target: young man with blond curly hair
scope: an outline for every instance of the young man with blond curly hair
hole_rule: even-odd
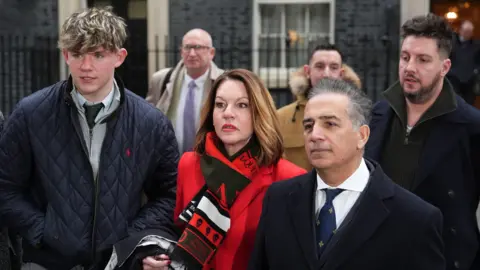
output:
[[[159,231],[165,239],[175,239],[172,223],[176,187],[177,165],[179,157],[177,144],[171,123],[161,112],[125,88],[121,80],[115,74],[115,69],[121,65],[127,56],[127,51],[122,47],[127,37],[125,22],[108,8],[102,9],[93,8],[70,15],[62,26],[59,41],[59,47],[70,70],[69,78],[38,91],[20,101],[6,122],[0,142],[0,216],[9,228],[23,237],[23,269],[104,269],[114,244],[152,229]],[[147,199],[146,203],[142,201],[143,193]]]

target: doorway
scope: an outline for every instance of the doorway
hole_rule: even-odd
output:
[[[468,20],[472,22],[475,26],[473,35],[473,39],[480,40],[480,1],[465,1],[459,0],[455,1],[449,0],[431,0],[431,12],[437,15],[445,17],[449,22],[456,33],[461,25],[463,21]],[[480,108],[480,96],[476,96],[474,107]]]
[[[88,0],[88,7],[95,7],[113,6],[115,13],[126,20],[128,37],[125,45],[128,55],[123,64],[115,71],[122,79],[125,87],[141,97],[145,97],[148,90],[148,58],[147,35],[147,0]]]
[[[431,12],[437,15],[445,17],[450,23],[453,29],[457,31],[463,21],[467,20],[471,21],[476,26],[474,32],[474,39],[480,39],[480,1],[469,1],[459,0],[455,1],[449,0],[433,0],[430,2],[431,6]]]

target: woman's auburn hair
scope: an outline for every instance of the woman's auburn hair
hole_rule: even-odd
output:
[[[215,131],[213,124],[213,113],[215,100],[218,89],[226,80],[233,80],[241,82],[245,86],[249,100],[249,107],[251,111],[253,128],[253,134],[259,145],[260,149],[257,161],[259,166],[268,166],[277,163],[284,153],[283,139],[280,131],[278,119],[274,102],[268,90],[258,76],[254,73],[245,69],[232,69],[225,72],[215,80],[202,107],[200,119],[200,126],[196,136],[194,151],[202,156],[205,152],[205,146],[207,134]]]

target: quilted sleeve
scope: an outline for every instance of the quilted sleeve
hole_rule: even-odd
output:
[[[177,168],[179,160],[179,153],[176,139],[173,128],[169,120],[163,114],[154,128],[153,138],[155,142],[155,147],[153,156],[155,160],[151,163],[154,167],[153,172],[144,183],[144,191],[148,200],[132,224],[130,229],[131,233],[141,231],[147,229],[156,229],[161,230],[172,235],[177,235],[174,230],[173,219],[175,205],[176,193]]]
[[[0,134],[3,129],[4,121],[5,120],[2,112],[0,110]]]
[[[30,185],[30,176],[33,164],[27,125],[22,107],[18,106],[9,117],[5,124],[4,129],[0,138],[0,212],[1,220],[8,226],[18,231],[22,237],[29,241],[34,246],[40,244],[43,233],[44,221],[44,213],[34,205],[28,194],[28,189]]]

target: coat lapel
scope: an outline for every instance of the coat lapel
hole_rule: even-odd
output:
[[[377,161],[380,159],[381,152],[384,144],[384,141],[387,135],[389,125],[394,111],[390,109],[389,105],[385,102],[383,106],[379,106],[376,110],[372,112],[372,119],[370,124],[371,130],[371,134],[366,147],[366,151],[365,155],[370,158]]]
[[[169,100],[166,107],[167,115],[171,121],[173,126],[175,127],[176,120],[177,116],[177,110],[180,99],[182,88],[182,82],[184,78],[185,72],[185,68],[181,67],[176,75],[176,77],[167,84],[167,91],[170,91]]]
[[[157,103],[156,107],[160,110],[165,114],[168,114],[169,109],[172,103],[172,101],[173,97],[176,92],[178,93],[177,89],[174,89],[174,87],[178,78],[183,78],[183,60],[181,60],[174,68],[174,69],[170,77],[170,78],[165,87],[165,94],[161,96],[158,102]]]
[[[288,202],[289,215],[293,223],[294,231],[297,237],[299,246],[300,246],[311,269],[314,269],[315,259],[316,261],[315,239],[313,221],[314,214],[313,201],[314,203],[313,196],[315,193],[315,187],[314,182],[316,179],[316,174],[314,170],[309,173],[301,176],[301,180],[296,189],[291,192],[287,198]]]
[[[422,154],[419,161],[419,168],[421,168],[415,176],[412,190],[419,186],[431,173],[435,171],[435,167],[438,165],[439,161],[444,160],[446,155],[455,147],[459,147],[457,141],[463,138],[467,138],[468,136],[465,129],[461,127],[461,124],[467,123],[467,120],[463,117],[461,111],[458,110],[438,118],[429,135],[425,140],[425,145],[424,143]],[[460,102],[457,98],[457,100],[460,109]]]
[[[211,79],[207,78],[204,84],[204,90],[202,96],[202,103],[206,101],[208,96],[209,92],[210,91],[213,84],[213,80]]]
[[[425,142],[419,162],[419,168],[422,168],[415,176],[412,190],[419,186],[423,180],[427,178],[429,174],[435,171],[435,167],[453,147],[459,146],[456,141],[465,136],[465,129],[459,128],[460,124],[468,123],[468,120],[464,117],[462,112],[465,102],[457,97],[457,101],[458,107],[455,111],[437,118],[434,126]],[[391,121],[394,112],[386,102],[382,106],[372,113],[371,130],[371,136],[367,144],[365,155],[374,160],[379,161],[384,144],[384,140],[388,136],[388,132]]]
[[[329,244],[319,260],[318,264],[321,269],[335,269],[339,266],[344,263],[370,238],[389,215],[389,211],[384,204],[383,200],[394,195],[394,186],[392,182],[386,178],[382,170],[377,166],[370,178],[370,180],[362,195],[359,199],[358,204],[351,220],[347,225],[340,230],[335,242]]]

